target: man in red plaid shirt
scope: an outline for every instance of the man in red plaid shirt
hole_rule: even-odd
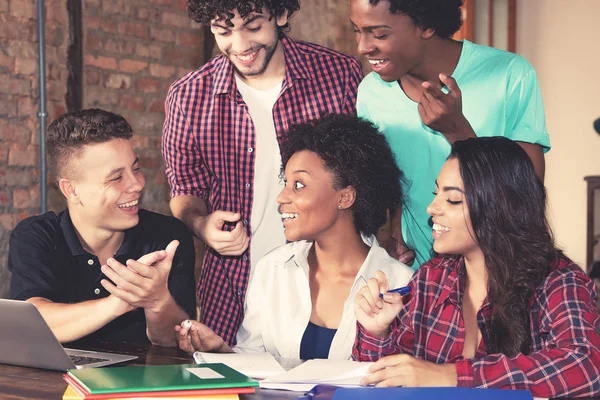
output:
[[[197,22],[210,25],[221,53],[198,70],[185,75],[171,86],[166,101],[166,118],[163,130],[163,150],[172,198],[170,204],[173,214],[182,220],[207,244],[198,289],[202,321],[230,345],[234,345],[236,333],[242,320],[245,292],[255,264],[265,253],[286,242],[275,196],[282,189],[279,144],[290,125],[318,117],[326,113],[354,113],[357,88],[362,76],[360,64],[356,59],[313,44],[293,41],[284,34],[290,17],[299,9],[299,0],[189,0],[190,17]]]

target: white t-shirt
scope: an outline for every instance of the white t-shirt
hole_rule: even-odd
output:
[[[283,225],[276,200],[277,196],[283,187],[283,182],[280,177],[282,162],[273,119],[273,107],[281,91],[282,82],[268,90],[258,90],[247,85],[236,74],[236,84],[246,104],[255,127],[256,138],[255,147],[255,162],[252,212],[250,221],[252,233],[250,244],[250,258],[251,264],[250,277],[252,277],[255,267],[260,258],[273,249],[286,243]]]

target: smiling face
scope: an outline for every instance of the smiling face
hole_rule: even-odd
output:
[[[338,190],[334,188],[334,175],[326,169],[322,160],[316,153],[306,150],[295,153],[289,160],[285,169],[286,185],[277,197],[285,229],[285,236],[288,241],[305,240],[316,240],[319,236],[331,231],[338,222],[341,216],[338,206],[345,208],[349,205],[344,200],[348,188]]]
[[[423,57],[425,41],[433,35],[433,31],[429,29],[424,30],[416,26],[410,17],[401,13],[390,13],[389,9],[390,5],[388,0],[382,0],[376,5],[369,4],[369,0],[350,0],[350,20],[354,28],[359,53],[367,58],[373,69],[384,81],[391,82],[399,80],[419,66]]]
[[[69,160],[69,170],[74,171],[71,178],[62,178],[60,184],[69,202],[69,211],[73,214],[78,214],[78,220],[84,221],[90,227],[115,232],[122,231],[135,226],[139,222],[138,209],[138,204],[145,182],[144,178],[140,171],[139,161],[134,152],[129,141],[124,139],[114,139],[107,142],[87,145]]]
[[[271,17],[265,8],[262,13],[253,12],[243,20],[236,9],[231,12],[235,15],[230,21],[234,26],[230,26],[226,20],[220,18],[211,21],[211,30],[215,36],[216,43],[219,48],[231,61],[239,75],[243,78],[249,78],[267,74],[273,70],[277,70],[276,66],[271,65],[274,55],[280,53],[281,57],[275,57],[283,63],[283,48],[279,44],[279,28],[287,24],[287,13],[278,17]]]
[[[463,255],[467,257],[476,252],[481,254],[481,250],[475,239],[468,208],[463,181],[461,177],[458,159],[451,158],[443,165],[436,182],[435,198],[427,208],[427,212],[432,216],[433,224],[432,235],[434,239],[433,249],[438,253],[443,254]]]

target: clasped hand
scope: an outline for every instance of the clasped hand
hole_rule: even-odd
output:
[[[206,216],[199,218],[194,225],[195,234],[199,237],[209,246],[215,250],[220,254],[226,256],[237,256],[242,254],[248,247],[250,241],[245,228],[240,220],[241,216],[239,213],[218,210]],[[236,222],[234,229],[230,231],[223,231],[224,222]]]
[[[140,307],[153,312],[158,312],[170,296],[167,283],[173,260],[179,241],[173,240],[165,249],[144,255],[136,261],[131,259],[126,261],[126,266],[112,258],[107,261],[107,265],[102,265],[102,271],[114,284],[104,278],[101,282],[102,286],[110,293],[133,307]]]
[[[426,126],[443,134],[450,143],[476,136],[470,124],[462,113],[462,93],[455,80],[455,79],[444,74],[439,74],[439,80],[450,90],[447,94],[442,91],[442,86],[437,82],[433,83],[428,81],[421,83],[424,90],[418,105],[418,111],[423,122]]]

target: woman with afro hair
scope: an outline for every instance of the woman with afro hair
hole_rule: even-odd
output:
[[[408,263],[414,257],[414,269],[432,257],[431,229],[426,209],[433,198],[431,187],[455,141],[482,136],[503,136],[517,142],[530,156],[539,179],[544,181],[544,154],[550,147],[539,85],[534,68],[521,56],[489,47],[451,39],[461,26],[461,8],[464,0],[350,0],[350,18],[354,28],[359,53],[367,58],[373,70],[361,83],[358,93],[357,106],[358,115],[375,123],[387,137],[399,166],[406,175],[405,200],[401,209],[391,213],[393,217],[387,237],[377,236],[391,254]]]
[[[327,358],[334,359],[350,359],[356,332],[354,298],[362,286],[380,270],[385,273],[392,287],[404,286],[412,276],[412,269],[392,258],[378,244],[374,235],[386,220],[387,210],[397,206],[401,199],[401,173],[384,136],[370,123],[354,116],[330,115],[291,128],[282,147],[285,186],[277,198],[288,243],[272,251],[260,260],[250,284],[245,304],[245,316],[238,334],[236,352],[268,352],[277,357],[297,359]],[[222,352],[233,351],[219,336],[202,324],[194,321],[190,330],[179,328],[180,347],[190,353],[196,350]]]

